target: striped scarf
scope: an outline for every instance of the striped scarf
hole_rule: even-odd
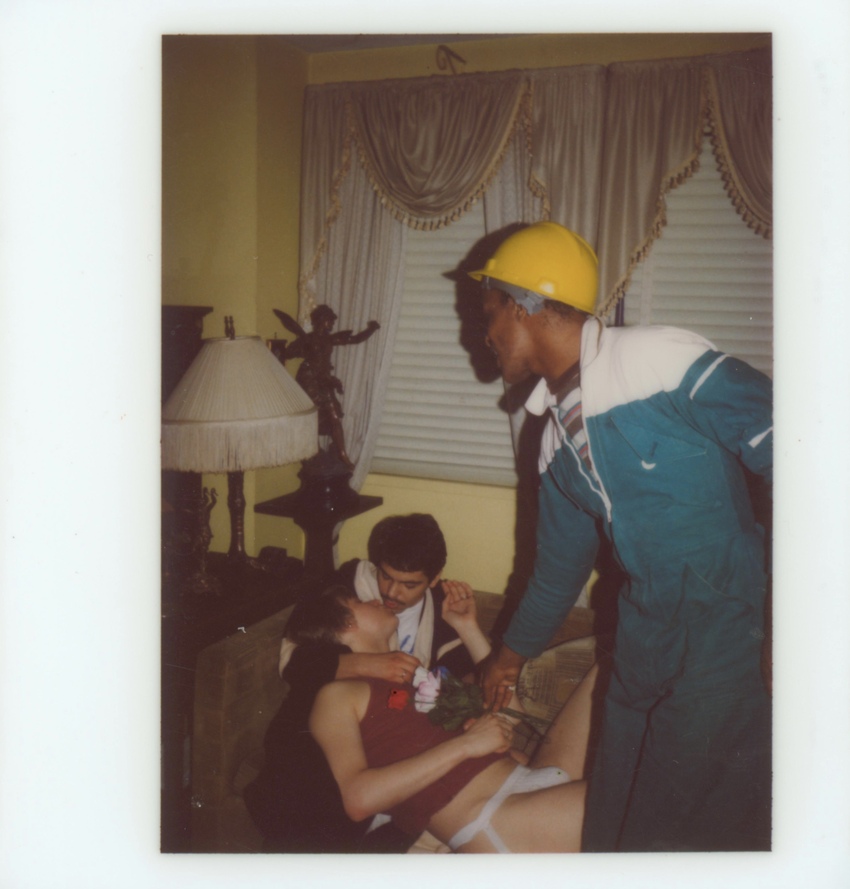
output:
[[[557,413],[559,421],[571,439],[582,460],[588,468],[592,469],[588,447],[588,443],[582,419],[579,363],[577,362],[559,379],[556,396],[558,402]]]

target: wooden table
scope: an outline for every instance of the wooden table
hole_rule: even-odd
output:
[[[333,504],[324,500],[305,497],[303,489],[254,505],[255,512],[268,515],[291,518],[305,531],[305,549],[304,566],[305,574],[316,577],[331,575],[335,569],[333,553],[333,531],[339,523],[368,511],[382,504],[382,497],[357,494],[353,491],[341,502]]]

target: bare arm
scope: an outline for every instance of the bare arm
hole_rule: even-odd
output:
[[[442,585],[445,595],[442,607],[442,618],[457,634],[466,648],[474,664],[478,664],[490,654],[491,648],[490,642],[478,624],[476,606],[473,590],[469,584],[461,581],[443,580]]]
[[[489,714],[475,721],[463,735],[453,737],[422,753],[388,766],[373,768],[368,767],[360,733],[359,723],[368,705],[369,687],[361,682],[335,682],[323,688],[316,700],[310,719],[310,729],[323,751],[340,789],[346,813],[355,821],[360,821],[380,812],[384,812],[414,795],[467,759],[507,751],[511,741],[511,726],[504,720]]]
[[[397,682],[410,680],[416,668],[421,666],[419,659],[409,654],[399,651],[375,654],[367,653],[348,653],[339,655],[339,661],[335,677],[337,679],[377,678]]]

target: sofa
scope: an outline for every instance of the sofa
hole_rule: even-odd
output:
[[[192,809],[192,852],[261,852],[263,838],[255,828],[242,799],[242,790],[258,773],[262,763],[264,732],[287,693],[287,685],[278,675],[279,649],[291,606],[200,651],[196,667],[191,765]],[[596,616],[590,608],[575,607],[553,637],[547,655],[555,646],[572,650],[566,659],[560,658],[561,681],[578,683],[595,658],[593,638]],[[505,603],[503,595],[476,591],[476,601],[481,627],[489,633]],[[547,663],[545,654],[537,666]],[[568,647],[562,643],[577,640]]]

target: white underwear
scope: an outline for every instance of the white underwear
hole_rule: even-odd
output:
[[[454,851],[469,842],[477,835],[483,832],[499,853],[510,852],[491,824],[492,817],[506,798],[514,794],[525,793],[569,782],[571,778],[565,771],[555,766],[533,768],[523,765],[517,765],[494,795],[484,806],[478,817],[458,831],[448,842],[449,847]]]

